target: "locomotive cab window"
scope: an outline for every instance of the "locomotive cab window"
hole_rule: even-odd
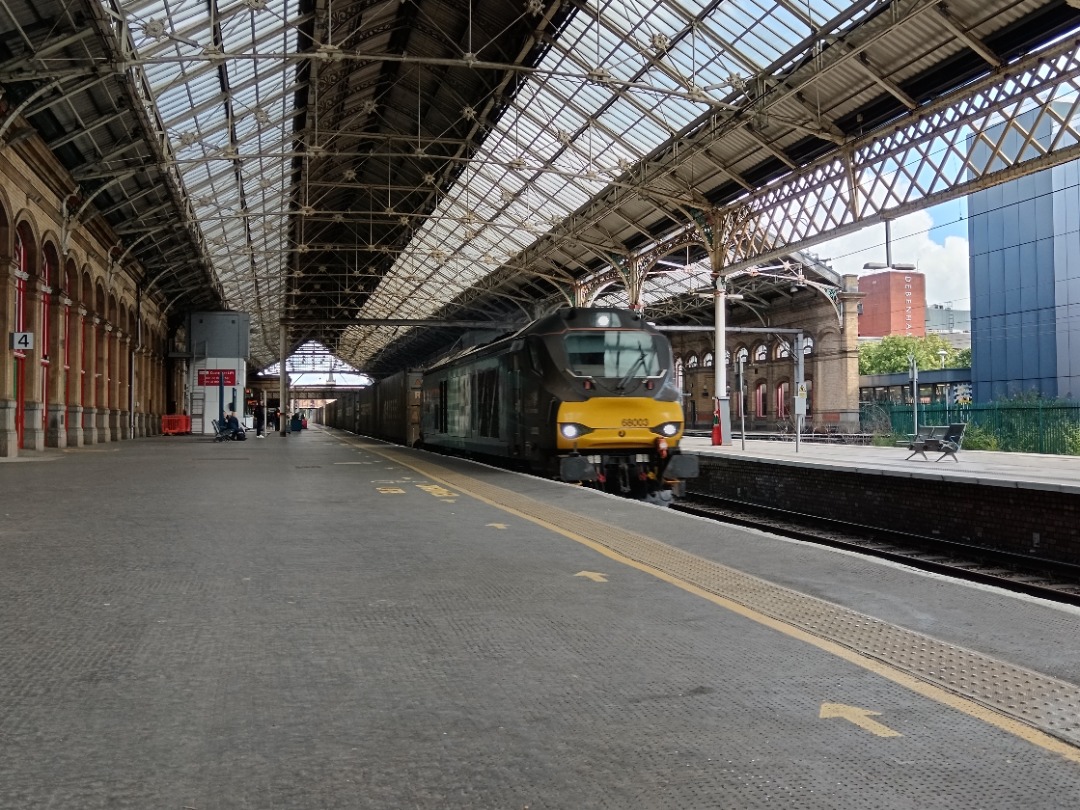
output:
[[[565,343],[571,370],[575,375],[612,378],[656,376],[660,370],[659,359],[652,336],[641,332],[610,330],[606,331],[572,332],[566,335]]]

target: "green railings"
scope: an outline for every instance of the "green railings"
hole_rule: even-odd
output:
[[[1017,402],[1008,401],[985,404],[958,405],[943,403],[919,404],[918,409],[919,425],[942,425],[957,422],[967,422],[963,448],[1018,452],[1080,455],[1080,404],[1069,401],[1038,400]],[[861,410],[862,430],[881,435],[890,432],[900,439],[914,432],[914,414],[911,404],[875,404],[864,405]]]

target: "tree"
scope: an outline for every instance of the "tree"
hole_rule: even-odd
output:
[[[939,335],[928,335],[924,337],[900,336],[893,335],[884,337],[881,341],[862,343],[859,348],[859,373],[865,375],[887,374],[907,371],[910,367],[910,356],[915,355],[917,366],[920,370],[937,369],[941,367],[942,358],[939,352],[945,350],[945,365],[949,367],[959,367],[957,362],[960,352]]]

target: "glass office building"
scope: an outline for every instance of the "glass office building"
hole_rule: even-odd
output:
[[[978,403],[1033,393],[1046,397],[1080,397],[1080,162],[1075,161],[971,194],[968,199],[969,217],[972,363],[973,396]],[[1012,144],[1006,141],[1004,152],[1015,155],[1022,145],[1018,136]],[[1044,118],[1036,135],[1042,140],[1053,136]],[[984,142],[975,143],[975,155],[990,155]],[[987,134],[996,141],[993,129]]]

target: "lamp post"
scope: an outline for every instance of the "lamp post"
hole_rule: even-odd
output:
[[[944,369],[945,367],[946,358],[948,353],[945,349],[939,349],[937,353],[940,358],[940,368]]]
[[[912,385],[912,396],[913,434],[918,435],[918,403],[919,397],[917,357],[913,353],[908,355],[910,367],[909,371]]]
[[[728,387],[725,363],[714,360],[714,406],[712,436],[712,445],[722,445],[725,429],[730,435],[730,402],[727,391]],[[725,280],[722,275],[716,273],[714,281],[714,350],[716,359],[724,357],[726,350],[726,300],[742,300],[742,295],[727,293]]]
[[[746,404],[745,381],[745,357],[740,356],[738,368],[739,394],[740,430],[741,428],[741,449],[745,452],[745,412]]]

